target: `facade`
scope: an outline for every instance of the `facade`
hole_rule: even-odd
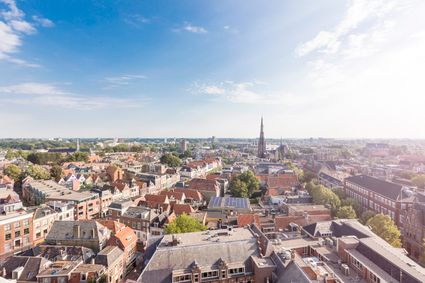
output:
[[[414,201],[412,206],[409,210],[405,211],[406,216],[403,225],[403,229],[404,231],[402,239],[403,243],[403,247],[406,249],[410,256],[416,260],[420,260],[421,255],[425,252],[423,245],[423,240],[425,237],[425,195],[422,193],[417,193]]]
[[[98,216],[100,212],[100,202],[98,194],[90,192],[79,192],[71,190],[50,180],[36,180],[28,179],[23,186],[23,198],[31,205],[39,205],[51,201],[55,201],[64,203],[73,204],[75,209],[74,212],[74,220],[81,220],[92,219]]]
[[[98,253],[95,259],[95,264],[100,264],[107,267],[107,272],[106,270],[107,278],[107,283],[118,283],[123,281],[124,273],[124,253],[119,247],[115,246],[108,246]]]
[[[0,215],[0,257],[2,256],[9,255],[22,250],[29,247],[33,244],[33,213],[23,210],[19,210],[4,215]]]
[[[42,243],[49,232],[54,222],[59,219],[59,214],[53,209],[48,206],[38,207],[40,208],[35,209],[34,213],[33,222],[34,231],[33,236],[33,240],[35,245]]]
[[[401,185],[385,181],[365,175],[360,175],[356,176],[345,178],[344,188],[347,196],[348,197],[356,199],[362,206],[364,210],[371,210],[377,213],[381,213],[390,216],[391,218],[399,228],[402,228],[403,218],[401,211],[409,208],[412,204],[413,199],[411,191]]]

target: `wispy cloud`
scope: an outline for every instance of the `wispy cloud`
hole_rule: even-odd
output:
[[[360,32],[363,28],[377,30],[388,27],[389,23],[388,16],[395,11],[403,7],[406,1],[400,0],[351,0],[347,10],[344,16],[334,29],[326,31],[321,31],[312,39],[298,46],[295,53],[299,56],[305,56],[315,51],[326,54],[333,54],[339,52],[344,44],[346,44],[353,40],[353,33]]]
[[[25,20],[25,14],[17,6],[15,0],[0,0],[0,3],[3,3],[5,8],[0,11],[0,60],[8,61],[17,64],[30,67],[38,67],[38,64],[29,63],[12,55],[18,52],[19,48],[22,44],[22,37],[26,34],[32,34],[36,32],[36,29],[33,24]],[[48,20],[51,24],[51,21],[47,19],[42,19],[45,25]],[[35,18],[40,20],[42,18]]]
[[[124,22],[135,27],[139,27],[143,25],[145,25],[151,23],[151,19],[146,17],[139,14],[134,14],[130,15],[126,15],[124,19]]]
[[[177,32],[187,32],[192,33],[203,34],[208,32],[205,28],[201,26],[197,26],[187,22],[183,24],[185,25],[178,28],[172,29],[172,31]]]
[[[205,95],[216,101],[224,101],[239,104],[253,104],[276,105],[292,105],[304,102],[305,97],[296,96],[288,91],[268,91],[261,88],[265,85],[265,83],[256,81],[250,82],[221,81],[223,82],[209,83],[201,83],[197,82],[193,83],[189,90],[191,93]]]
[[[117,76],[105,77],[103,81],[107,83],[107,86],[106,84],[105,89],[109,89],[114,88],[121,86],[129,85],[132,82],[146,79],[147,77],[143,75],[120,75],[122,76]]]
[[[39,83],[22,83],[18,84],[5,86],[0,86],[0,104],[7,104],[34,105],[84,110],[92,110],[104,108],[134,108],[141,107],[146,101],[146,99],[138,98],[121,98],[106,96],[86,96],[80,95],[64,90],[53,84]]]
[[[46,18],[40,17],[36,15],[32,16],[33,21],[37,24],[43,27],[53,27],[54,25],[54,23],[50,20]]]

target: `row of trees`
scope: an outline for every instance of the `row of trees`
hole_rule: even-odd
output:
[[[76,152],[71,155],[67,156],[63,156],[62,154],[58,153],[48,153],[35,152],[28,154],[26,159],[31,162],[35,164],[41,165],[56,164],[62,164],[65,162],[77,162],[81,161],[86,162],[88,161],[89,155],[87,152]]]
[[[28,166],[25,170],[23,170],[19,167],[17,165],[11,164],[4,169],[4,173],[12,178],[15,182],[19,184],[22,180],[28,176],[30,176],[35,179],[41,179],[46,180],[51,178],[51,174],[48,170],[43,167],[39,165],[32,165]]]

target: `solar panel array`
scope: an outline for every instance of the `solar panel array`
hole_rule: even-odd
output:
[[[212,197],[210,201],[209,206],[210,208],[229,207],[247,209],[249,208],[249,204],[247,200],[248,199],[243,198],[225,197],[226,198],[218,197]]]

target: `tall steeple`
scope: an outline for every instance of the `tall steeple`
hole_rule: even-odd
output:
[[[266,154],[266,144],[264,134],[263,117],[262,118],[261,116],[260,138],[259,136],[258,148],[257,157],[261,158],[265,158]]]

